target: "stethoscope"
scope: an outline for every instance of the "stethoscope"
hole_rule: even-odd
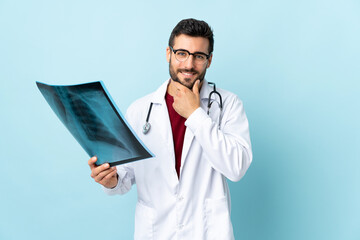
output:
[[[218,96],[220,101],[219,103],[217,102],[220,109],[219,119],[218,124],[218,129],[220,129],[221,121],[221,117],[223,108],[222,97],[220,93],[216,90],[216,84],[212,82],[208,82],[209,85],[213,85],[213,92],[212,90],[209,94],[207,108],[207,113],[209,116],[210,110],[210,109],[214,101],[211,101],[211,97],[212,95],[216,95]],[[151,125],[149,122],[149,120],[153,104],[151,101],[147,116],[146,121],[144,125],[142,130],[143,134],[147,134],[149,131],[151,127]]]

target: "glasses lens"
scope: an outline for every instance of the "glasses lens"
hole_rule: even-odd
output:
[[[189,53],[185,51],[177,51],[175,55],[177,60],[180,61],[184,61],[189,57]]]
[[[199,54],[194,54],[195,61],[198,63],[203,63],[207,60],[207,56],[205,54],[197,53]]]
[[[175,55],[175,57],[178,61],[183,62],[187,60],[189,58],[190,54],[193,55],[195,63],[200,64],[202,64],[206,62],[208,58],[208,56],[206,54],[202,53],[193,53],[195,54],[190,53],[186,50],[174,50],[172,49]]]

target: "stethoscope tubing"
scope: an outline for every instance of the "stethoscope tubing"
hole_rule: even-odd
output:
[[[150,131],[151,125],[149,122],[149,120],[153,104],[153,102],[151,102],[150,105],[147,116],[145,125],[143,127],[143,134],[147,134]]]

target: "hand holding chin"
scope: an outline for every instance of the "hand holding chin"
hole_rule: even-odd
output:
[[[173,106],[176,112],[183,117],[187,119],[196,109],[200,107],[200,96],[199,92],[200,84],[200,80],[196,80],[193,86],[192,90],[175,81],[172,81],[172,85],[173,83],[176,90],[174,96],[174,101]]]

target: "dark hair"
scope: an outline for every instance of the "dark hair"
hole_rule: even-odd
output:
[[[172,32],[169,39],[169,46],[173,47],[175,37],[179,36],[179,35],[183,34],[194,37],[203,37],[208,39],[209,41],[209,47],[208,49],[209,53],[212,53],[214,44],[213,32],[209,25],[204,21],[198,20],[191,18],[187,19],[184,19],[179,22],[175,27]]]

